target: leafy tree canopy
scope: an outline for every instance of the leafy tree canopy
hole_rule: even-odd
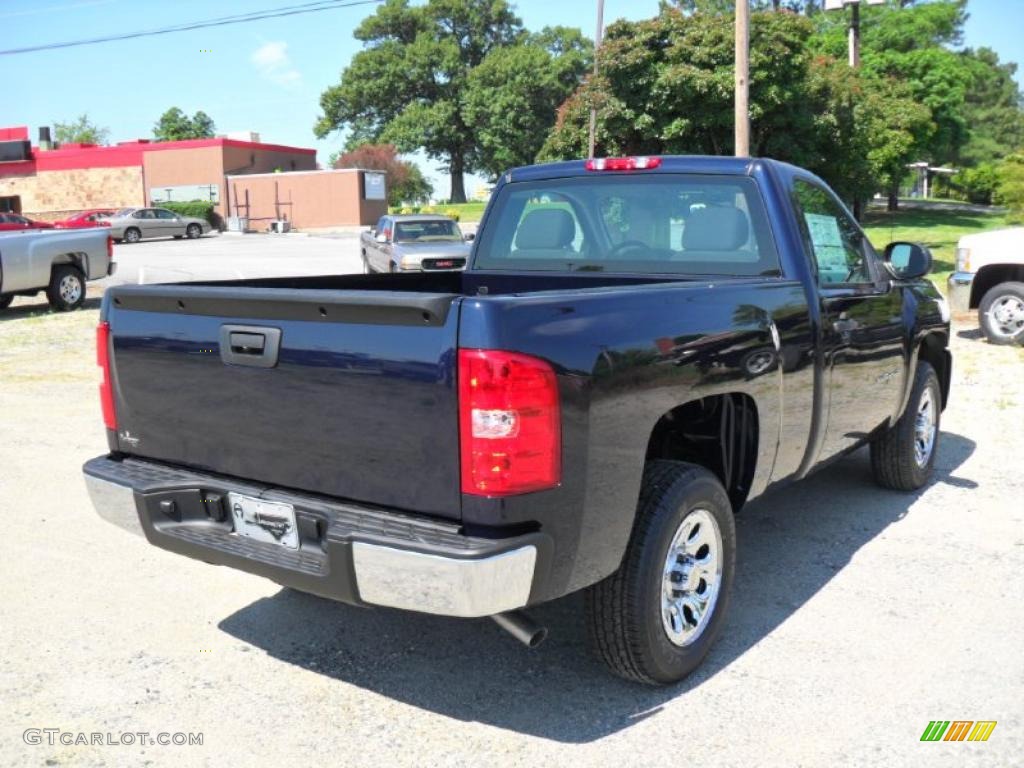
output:
[[[214,121],[203,111],[198,111],[190,118],[179,107],[172,107],[163,113],[155,125],[153,131],[154,137],[159,141],[171,141],[206,138],[214,137],[215,126]]]
[[[971,165],[1000,159],[1024,143],[1024,116],[1013,64],[1005,64],[989,49],[960,50],[967,0],[903,1],[861,8],[861,67],[855,71],[847,67],[847,13],[817,13],[821,3],[756,1],[751,17],[750,88],[752,154],[779,158],[816,170],[853,202],[882,188],[894,195],[910,161]],[[597,108],[599,154],[668,152],[730,154],[733,140],[733,0],[666,0],[655,19],[611,24],[600,53],[600,76],[589,80],[562,104],[555,129],[550,133],[540,153],[545,160],[584,156],[589,109]],[[991,171],[978,175],[992,193]]]
[[[109,129],[98,126],[91,121],[85,112],[70,122],[54,122],[54,140],[60,144],[77,143],[103,145],[107,143],[109,136]]]
[[[769,12],[751,14],[751,154],[785,160],[819,172],[848,200],[864,199],[876,189],[880,179],[899,178],[918,143],[931,138],[930,110],[916,103],[909,89],[881,73],[856,72],[830,56],[812,53],[813,21],[798,14]],[[639,22],[617,22],[609,27],[600,55],[600,77],[591,80],[562,105],[556,129],[550,135],[540,154],[545,160],[583,156],[586,150],[588,114],[592,105],[598,109],[598,154],[731,154],[733,136],[733,19],[729,16],[706,13],[687,14],[666,6],[656,18]]]
[[[323,112],[313,130],[320,139],[335,130],[347,130],[350,149],[368,141],[394,144],[402,153],[423,149],[430,158],[440,160],[452,177],[451,198],[455,203],[465,201],[463,172],[482,170],[493,173],[507,160],[515,162],[535,151],[537,141],[553,123],[558,104],[574,90],[587,65],[589,44],[578,31],[555,28],[530,36],[505,0],[432,0],[413,7],[408,0],[388,0],[358,26],[354,36],[365,44],[342,73],[339,83],[322,92],[320,103]],[[531,130],[529,134],[500,125],[499,110],[489,100],[527,111],[514,117]],[[523,80],[527,66],[543,67],[531,73],[538,92],[531,92]]]

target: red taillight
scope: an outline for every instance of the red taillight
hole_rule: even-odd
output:
[[[551,366],[542,360],[517,353],[494,350],[461,349],[459,353],[458,364],[460,428],[461,488],[463,493],[487,496],[507,496],[557,486],[561,476],[561,448],[559,402],[556,376]]]
[[[108,259],[112,259],[113,255],[113,237],[108,235],[107,240],[107,249]]]
[[[117,427],[111,379],[109,352],[110,336],[110,327],[108,322],[100,322],[97,327],[96,343],[97,363],[102,371],[102,378],[99,388],[103,418],[106,428],[116,431]]]
[[[620,171],[653,169],[661,166],[661,157],[654,157],[637,156],[633,157],[593,158],[586,160],[585,169],[589,171]]]

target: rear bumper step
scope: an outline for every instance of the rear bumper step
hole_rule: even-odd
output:
[[[99,516],[126,530],[144,535],[153,545],[193,558],[257,574],[293,588],[351,604],[373,604],[442,615],[467,617],[486,616],[525,607],[547,567],[552,540],[540,532],[495,539],[464,535],[460,525],[272,488],[265,485],[134,459],[117,460],[104,456],[89,461],[82,467],[90,496]],[[237,535],[223,507],[229,491],[294,505],[300,547],[293,549]]]

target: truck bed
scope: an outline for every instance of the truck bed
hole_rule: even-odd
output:
[[[348,499],[455,519],[460,518],[458,426],[454,361],[459,338],[459,306],[464,296],[588,286],[595,288],[639,280],[607,280],[599,277],[499,276],[448,274],[299,277],[145,286],[120,286],[110,290],[106,318],[110,322],[118,425],[115,449],[122,453]],[[228,361],[221,329],[227,325],[247,333],[281,332],[276,362],[266,368],[243,355]]]

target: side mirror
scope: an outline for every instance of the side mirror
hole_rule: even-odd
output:
[[[464,235],[464,241],[467,242],[471,242],[475,240],[475,233],[467,233],[465,234]]]
[[[375,241],[378,243],[387,243],[387,237],[384,233],[380,233],[375,235]]]
[[[932,255],[928,248],[920,244],[907,242],[893,242],[886,246],[884,253],[884,258],[887,269],[896,279],[907,280],[917,279],[925,276],[932,268]]]

